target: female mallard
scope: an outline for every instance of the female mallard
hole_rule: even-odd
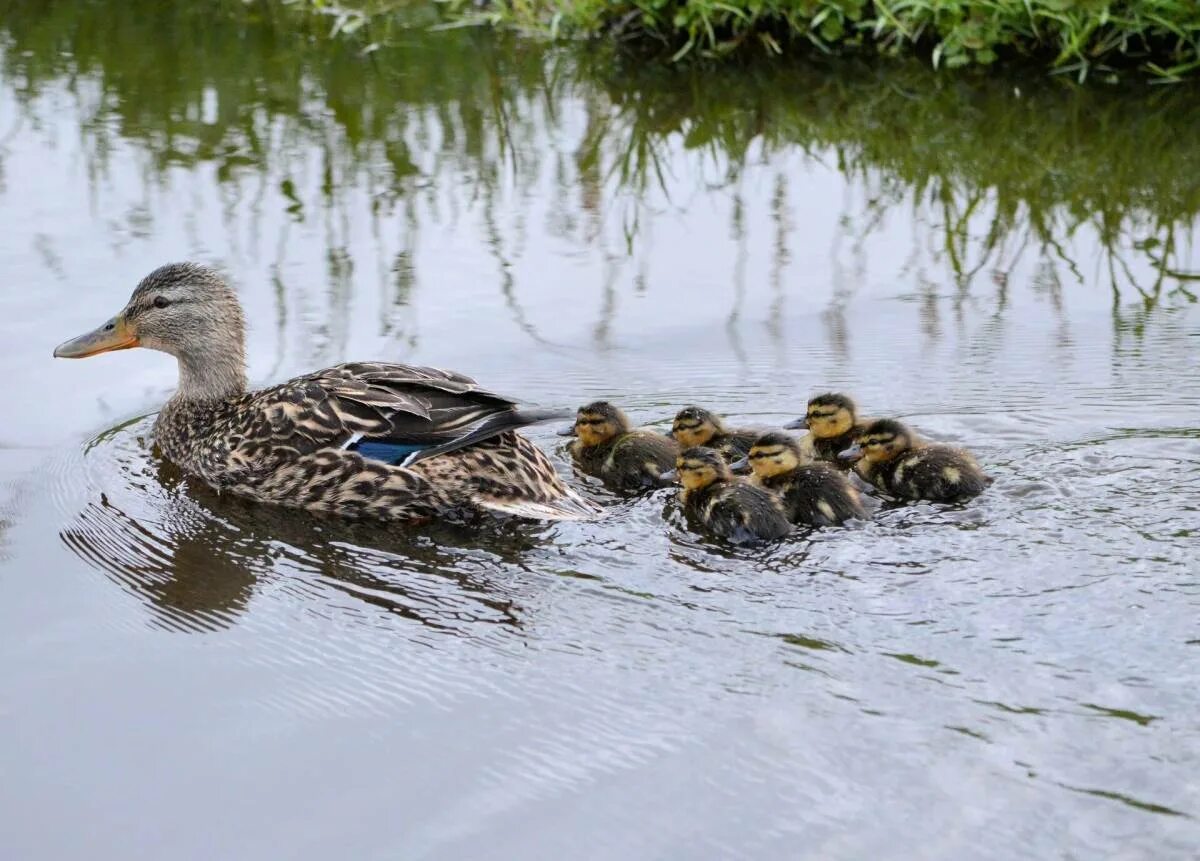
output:
[[[159,413],[153,433],[163,456],[215,489],[266,502],[352,517],[411,520],[481,509],[533,518],[576,519],[595,515],[599,510],[567,488],[540,450],[514,430],[562,414],[519,409],[510,399],[482,390],[470,377],[438,369],[381,363],[346,363],[258,391],[246,391],[243,312],[234,293],[214,269],[191,263],[165,265],[144,278],[121,313],[97,329],[58,346],[55,357],[80,358],[140,345],[176,356],[180,374],[178,390]]]
[[[673,421],[671,434],[682,448],[703,447],[718,450],[726,460],[735,460],[746,455],[755,439],[759,436],[760,431],[727,428],[721,417],[708,410],[693,405],[679,411]]]
[[[845,461],[839,459],[839,453],[853,443],[856,434],[864,425],[858,415],[856,403],[849,397],[839,393],[826,393],[814,397],[808,401],[805,416],[784,425],[785,429],[806,429],[810,432],[800,440],[802,451],[810,459],[831,463],[840,468],[847,468]]]
[[[733,475],[728,464],[716,450],[694,446],[682,452],[677,458],[676,469],[664,475],[664,479],[677,480],[683,487],[680,496],[685,512],[707,532],[737,543],[778,539],[787,535],[792,529],[778,498],[769,492]]]
[[[865,519],[869,516],[858,494],[845,474],[829,464],[821,462],[808,462],[798,441],[783,432],[770,432],[757,438],[744,461],[732,465],[734,470],[747,466],[753,471],[752,482],[776,494],[780,499],[786,515],[791,522],[812,526],[827,526],[840,525],[851,519]]]
[[[967,451],[948,446],[924,442],[902,423],[891,419],[881,419],[871,423],[861,430],[854,444],[841,454],[844,458],[855,463],[855,471],[882,491],[898,499],[914,500],[921,499],[939,502],[963,501],[981,493],[993,480],[984,474],[973,456]]]
[[[597,401],[579,408],[574,424],[560,431],[560,435],[576,437],[569,449],[581,472],[600,478],[610,489],[626,492],[636,492],[664,485],[660,475],[673,468],[679,448],[674,440],[657,432],[634,430],[623,411],[607,401]]]

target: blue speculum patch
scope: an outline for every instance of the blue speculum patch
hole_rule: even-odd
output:
[[[377,460],[392,464],[399,463],[408,456],[429,447],[429,444],[408,444],[392,442],[374,441],[362,441],[352,446],[350,450],[356,451],[365,458]]]

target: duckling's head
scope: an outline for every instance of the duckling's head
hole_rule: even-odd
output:
[[[160,267],[142,279],[120,313],[93,331],[61,344],[54,352],[55,357],[82,358],[116,350],[143,347],[167,353],[179,359],[181,373],[180,394],[186,397],[219,398],[245,390],[244,318],[236,295],[216,269],[196,263],[175,263]]]
[[[854,401],[846,395],[838,393],[825,393],[810,399],[807,405],[806,416],[784,426],[788,428],[807,428],[815,438],[834,438],[847,433],[854,427],[857,421],[857,408]]]
[[[623,411],[607,401],[597,401],[579,408],[573,428],[573,432],[583,447],[590,447],[604,444],[613,438],[630,430],[630,423]]]
[[[803,464],[805,459],[798,443],[792,436],[779,432],[770,432],[759,437],[750,448],[746,461],[756,476],[760,478],[768,478],[793,471]]]
[[[697,490],[705,488],[717,481],[732,479],[732,473],[728,465],[717,451],[701,447],[692,447],[685,450],[677,457],[675,470],[663,477],[669,480],[677,480],[687,490]]]
[[[890,419],[881,419],[871,423],[858,434],[853,445],[838,456],[850,460],[863,460],[870,464],[888,462],[914,446],[917,437],[902,422]]]
[[[673,422],[671,434],[682,447],[706,446],[713,437],[725,432],[725,428],[720,417],[706,410],[692,405],[679,411]]]

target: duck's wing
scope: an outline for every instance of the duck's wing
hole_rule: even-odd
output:
[[[470,376],[435,368],[382,363],[352,363],[332,367],[256,393],[247,405],[250,423],[245,436],[295,456],[327,448],[354,450],[371,459],[405,464],[479,443],[511,429],[568,415],[567,411],[523,410],[510,399],[482,389]]]

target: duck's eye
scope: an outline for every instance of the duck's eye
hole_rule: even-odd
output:
[[[166,308],[170,304],[168,300],[163,296],[158,296],[153,300],[153,304],[155,308],[162,309]]]

